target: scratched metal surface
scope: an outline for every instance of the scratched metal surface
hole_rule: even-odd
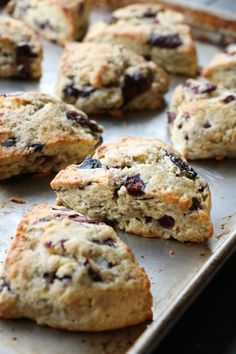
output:
[[[180,244],[174,241],[164,241],[156,239],[147,239],[126,234],[120,233],[121,238],[131,247],[137,259],[147,272],[152,284],[152,291],[154,298],[154,319],[152,323],[107,333],[93,334],[70,333],[39,327],[30,321],[6,321],[0,320],[0,354],[78,354],[122,354],[128,352],[132,354],[146,353],[153,342],[159,340],[184,308],[209,278],[212,272],[219,267],[223,261],[236,246],[236,166],[235,161],[206,161],[193,164],[196,169],[209,183],[213,196],[213,207],[212,216],[215,228],[215,236],[205,245],[194,245]],[[54,202],[55,196],[48,186],[52,176],[47,178],[31,177],[24,177],[18,178],[14,181],[0,183],[0,261],[2,261],[22,214],[37,202]],[[99,122],[105,126],[105,141],[124,135],[133,135],[160,138],[165,141],[169,142],[165,121],[165,111],[127,114],[122,121],[111,118],[98,118]],[[55,45],[44,42],[44,75],[39,83],[34,83],[11,81],[0,81],[0,91],[5,92],[19,90],[38,90],[54,94],[55,85],[61,49]],[[214,46],[198,44],[199,59],[202,66],[207,62],[217,50]],[[12,197],[22,197],[27,203],[20,205],[8,200]],[[180,79],[172,79],[172,89]],[[167,101],[171,98],[171,91],[166,97]]]

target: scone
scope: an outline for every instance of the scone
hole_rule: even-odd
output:
[[[27,214],[18,227],[16,236],[7,254],[0,276],[0,317],[8,319],[28,318],[34,320],[40,325],[46,325],[51,327],[73,331],[104,331],[133,325],[152,318],[152,297],[150,291],[150,284],[145,272],[137,263],[133,255],[126,245],[120,240],[113,229],[105,224],[87,218],[68,209],[53,207],[44,204],[40,204]]]
[[[110,222],[125,231],[146,237],[174,238],[182,242],[186,241],[201,242],[208,238],[212,235],[212,224],[210,219],[211,197],[208,185],[186,162],[181,155],[169,146],[156,139],[147,139],[131,137],[124,137],[105,145],[101,145],[92,158],[88,157],[82,164],[69,166],[66,170],[62,170],[50,184],[58,196],[57,203],[69,207],[90,217]]]
[[[168,121],[172,140],[174,147],[188,159],[192,160],[197,159],[213,158],[220,159],[227,157],[231,158],[236,157],[236,93],[210,83],[204,83],[193,80],[189,80],[184,84],[178,86],[173,94],[170,110],[168,113]]]
[[[25,93],[15,93],[0,95],[0,179],[4,179],[16,175],[24,173],[48,173],[51,171],[58,171],[72,163],[81,162],[88,154],[92,154],[97,146],[102,142],[102,128],[94,121],[89,120],[85,114],[74,107],[63,103],[46,94],[34,92],[27,92]]]
[[[164,101],[163,96],[168,87],[168,79],[163,69],[159,67],[153,62],[148,62],[142,57],[120,46],[113,46],[110,44],[86,43],[68,43],[65,48],[61,61],[59,77],[57,87],[57,92],[61,99],[76,106],[87,113],[96,114],[107,112],[114,112],[126,110],[132,110],[155,109],[160,107]]]
[[[95,42],[106,42],[114,44],[120,44],[152,61],[161,66],[167,71],[173,74],[182,74],[190,76],[196,75],[197,71],[197,59],[195,46],[191,34],[191,30],[189,26],[184,23],[184,17],[179,13],[164,9],[161,5],[141,4],[139,5],[131,5],[120,9],[114,12],[111,18],[108,22],[99,22],[92,26],[85,39],[86,41]]]
[[[36,33],[23,22],[10,18],[0,16],[0,77],[6,78],[11,77],[16,77],[28,79],[39,79],[41,75],[42,49],[39,39]]]
[[[206,67],[203,71],[203,76],[209,80],[217,84],[220,84],[225,87],[231,89],[236,89],[236,44],[231,44],[226,48],[224,52],[216,54],[212,60]]]
[[[90,8],[90,0],[16,0],[11,0],[8,6],[8,12],[14,17],[21,19],[30,25],[34,29],[38,31],[42,36],[51,41],[63,45],[68,41],[81,40],[87,31]]]

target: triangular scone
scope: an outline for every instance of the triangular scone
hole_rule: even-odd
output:
[[[47,173],[51,171],[58,171],[72,163],[80,163],[89,154],[94,153],[95,149],[102,142],[102,127],[95,122],[88,119],[85,113],[76,109],[74,106],[66,104],[58,100],[47,94],[36,92],[19,92],[0,95],[0,179],[4,179],[16,175],[23,173]]]
[[[141,56],[120,46],[114,46],[106,43],[68,43],[65,48],[61,61],[59,76],[57,87],[58,94],[65,102],[73,104],[79,109],[83,110],[88,114],[100,114],[106,112],[110,113],[115,112],[121,112],[127,110],[134,110],[157,109],[164,103],[164,95],[168,88],[168,78],[163,69],[159,67],[152,61],[147,61]]]
[[[203,76],[214,83],[219,84],[230,89],[236,89],[236,44],[233,43],[226,48],[225,48],[224,52],[217,53],[213,58],[209,64],[204,68],[203,72]]]
[[[108,220],[114,222],[122,230],[146,237],[160,237],[166,239],[172,237],[180,241],[202,242],[212,235],[212,224],[210,219],[211,199],[210,191],[207,183],[182,159],[181,155],[169,146],[156,139],[147,139],[131,137],[124,137],[105,145],[99,146],[93,158],[88,157],[81,165],[73,165],[62,171],[56,176],[51,185],[58,195],[58,203],[72,208],[86,215],[102,220]]]
[[[34,320],[39,324],[74,331],[99,331],[115,329],[136,324],[152,318],[152,297],[150,291],[150,283],[144,270],[136,262],[130,250],[118,237],[113,229],[105,224],[87,218],[68,209],[40,204],[27,214],[18,227],[17,234],[8,252],[0,278],[0,316],[7,319],[26,318]]]
[[[98,22],[93,25],[85,38],[85,41],[99,43],[103,42],[122,45],[131,50],[143,56],[148,60],[151,60],[162,67],[168,72],[175,74],[182,74],[190,76],[195,76],[198,70],[196,50],[194,42],[192,38],[190,27],[184,23],[185,21],[184,16],[180,13],[166,9],[160,5],[154,4],[134,4],[119,9],[113,12],[110,20],[102,22]]]
[[[236,94],[233,90],[229,90],[211,83],[199,82],[195,80],[187,80],[187,82],[177,87],[173,93],[171,105],[168,114],[168,121],[171,137],[174,147],[189,160],[212,158],[221,159],[226,157],[231,158],[236,158]]]

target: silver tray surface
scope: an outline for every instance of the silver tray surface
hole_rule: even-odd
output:
[[[11,321],[0,320],[0,354],[77,354],[137,354],[146,353],[153,343],[157,342],[185,308],[207,282],[213,274],[236,247],[236,165],[234,160],[202,161],[192,164],[199,174],[207,180],[211,188],[213,197],[213,204],[212,217],[215,229],[214,236],[207,244],[197,245],[181,244],[173,240],[167,241],[156,239],[147,239],[119,232],[120,237],[130,246],[139,262],[145,269],[151,281],[154,300],[154,321],[150,323],[115,331],[95,334],[83,333],[71,333],[38,326],[32,322],[27,320]],[[48,184],[53,176],[43,177],[26,176],[0,183],[0,260],[3,260],[17,225],[25,211],[38,202],[54,202],[55,196]],[[104,141],[107,142],[122,135],[157,137],[169,143],[168,134],[166,128],[166,114],[164,109],[157,112],[127,113],[123,119],[116,119],[109,117],[96,119],[105,127]],[[44,50],[44,75],[39,83],[19,81],[1,80],[0,85],[0,92],[39,90],[43,92],[54,94],[59,61],[62,49],[43,40]],[[219,49],[209,45],[197,43],[200,65],[204,66]],[[27,204],[16,204],[8,199],[19,196],[25,200]],[[183,79],[177,78],[172,78],[171,90]],[[166,97],[167,103],[172,95],[170,91]]]

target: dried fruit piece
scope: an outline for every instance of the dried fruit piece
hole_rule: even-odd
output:
[[[175,222],[174,218],[168,215],[164,215],[164,216],[160,218],[157,220],[160,226],[164,227],[162,228],[172,229],[174,227],[175,223]]]
[[[162,35],[157,33],[153,33],[150,38],[149,41],[150,44],[161,48],[169,49],[173,49],[178,47],[182,45],[183,43],[179,35],[180,34],[166,35]]]
[[[222,101],[222,102],[227,104],[228,103],[232,102],[232,101],[236,100],[236,96],[232,95],[229,95],[225,97]]]
[[[124,186],[126,187],[128,194],[132,195],[133,196],[140,196],[144,194],[144,190],[146,186],[146,185],[140,177],[140,174],[135,174],[137,175],[127,177],[126,182],[125,180]]]
[[[103,241],[99,240],[92,240],[92,242],[98,245],[104,246],[115,247],[115,240],[108,238],[110,239],[102,240]]]
[[[195,211],[199,209],[202,209],[201,203],[199,201],[196,197],[193,197],[192,200],[192,206],[190,208],[191,211]]]
[[[172,112],[168,111],[167,114],[168,124],[172,124],[176,118],[177,114],[174,112]]]
[[[152,79],[151,75],[147,76],[144,76],[140,73],[136,73],[131,76],[132,75],[125,75],[124,80],[122,87],[122,91],[124,103],[124,105],[128,104],[132,99],[150,89],[152,84]]]
[[[85,260],[84,265],[87,269],[89,275],[92,281],[97,282],[102,282],[103,280],[101,276],[99,271],[94,269],[91,264],[90,260],[88,259],[86,259],[86,262]]]
[[[0,145],[2,145],[2,146],[7,148],[12,147],[16,145],[16,140],[15,138],[12,138],[8,139]]]
[[[67,111],[66,114],[67,118],[76,122],[83,126],[87,126],[88,127],[93,131],[97,132],[101,132],[102,131],[98,124],[93,120],[89,120],[85,115],[82,115],[82,114],[75,111]]]
[[[197,176],[197,174],[193,168],[191,167],[180,158],[175,155],[174,154],[167,151],[166,150],[166,155],[170,157],[171,161],[178,167],[179,167],[180,170],[184,172],[187,178],[191,179],[195,179]]]
[[[30,148],[31,148],[35,151],[33,152],[41,152],[43,149],[43,144],[39,143],[35,143],[31,145]]]
[[[86,158],[78,167],[78,168],[83,169],[90,169],[101,168],[102,166],[101,162],[99,160],[95,159],[94,159],[89,156],[89,157]]]

